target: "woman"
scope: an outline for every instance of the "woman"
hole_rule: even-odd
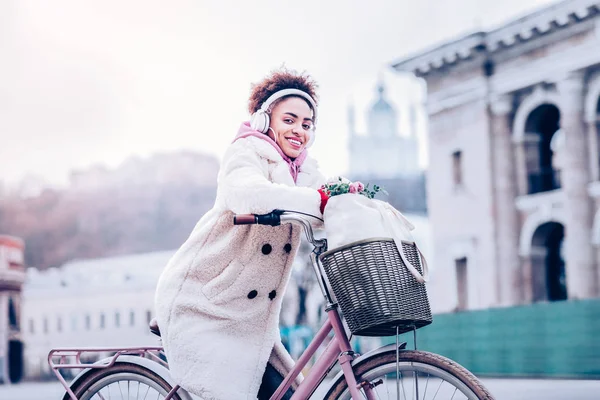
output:
[[[170,261],[159,280],[155,298],[157,318],[172,376],[182,387],[206,400],[268,399],[278,384],[293,365],[293,361],[281,343],[278,326],[282,296],[289,278],[295,253],[299,244],[300,228],[287,224],[277,227],[254,225],[233,226],[233,214],[264,214],[276,209],[296,210],[320,217],[325,200],[317,190],[324,181],[315,161],[307,156],[306,148],[314,139],[314,126],[317,114],[315,84],[310,77],[286,70],[275,72],[253,87],[249,102],[252,120],[242,124],[236,137],[225,153],[219,173],[215,205],[198,223],[188,239]]]

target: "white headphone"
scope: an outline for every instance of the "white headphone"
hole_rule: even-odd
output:
[[[250,124],[251,128],[262,133],[267,133],[269,129],[270,119],[268,112],[271,105],[277,100],[283,97],[291,95],[297,95],[307,100],[311,105],[313,112],[313,123],[316,124],[317,116],[317,109],[316,104],[309,94],[299,89],[284,89],[272,94],[251,117]],[[309,140],[306,147],[309,147],[313,144],[315,137],[314,131],[311,131]]]

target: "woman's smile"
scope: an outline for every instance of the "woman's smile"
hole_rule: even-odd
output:
[[[299,140],[295,138],[293,138],[289,137],[291,138],[286,138],[292,146],[293,147],[297,149],[299,149],[301,148],[303,143]]]

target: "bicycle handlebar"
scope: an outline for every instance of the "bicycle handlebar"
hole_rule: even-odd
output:
[[[256,224],[274,226],[279,226],[283,222],[287,221],[301,225],[304,229],[305,234],[310,243],[312,244],[322,252],[326,249],[326,239],[315,239],[311,224],[306,218],[307,214],[284,210],[275,210],[270,213],[259,215],[261,214],[237,214],[233,216],[233,221],[234,225],[241,225]]]
[[[274,210],[273,212],[266,214],[261,215],[255,214],[242,214],[234,215],[233,220],[234,225],[260,224],[261,225],[277,226],[281,224],[281,220],[280,216],[285,212],[282,210]]]

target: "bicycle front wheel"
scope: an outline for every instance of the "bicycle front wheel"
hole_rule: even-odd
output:
[[[124,399],[131,400],[154,399],[159,400],[165,398],[172,388],[162,377],[144,367],[135,364],[125,363],[118,363],[111,367],[93,370],[80,381],[76,386],[71,388],[76,396],[78,400],[87,400]],[[63,400],[70,400],[69,394],[65,394]],[[178,400],[182,399],[176,394],[171,399]]]
[[[394,351],[383,353],[365,360],[354,367],[354,371],[358,383],[363,385],[361,392],[365,398],[383,399],[450,400],[466,399],[471,400],[493,400],[493,396],[489,393],[478,379],[463,367],[451,360],[436,354],[420,351],[401,350],[398,363]],[[345,379],[342,375],[324,398],[330,400],[350,400],[351,398]]]

